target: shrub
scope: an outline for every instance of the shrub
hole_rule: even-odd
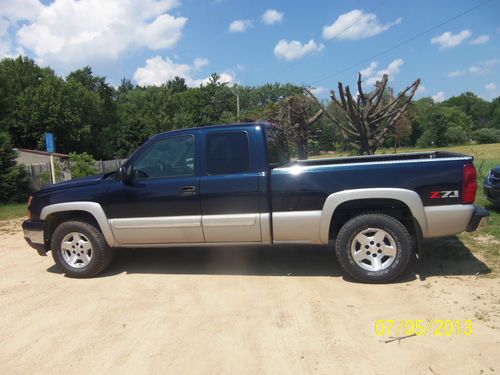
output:
[[[466,143],[469,141],[467,135],[467,134],[464,130],[464,129],[459,126],[452,126],[454,127],[450,127],[446,130],[445,137],[448,145],[458,145]]]
[[[0,204],[19,202],[25,202],[29,194],[29,182],[23,165],[16,165],[16,153],[11,144],[9,135],[6,133],[0,133]]]
[[[96,173],[97,171],[95,167],[96,160],[89,154],[85,152],[80,154],[74,153],[69,153],[70,159],[70,164],[71,174],[72,178],[80,178],[88,176]]]
[[[472,139],[475,141],[479,144],[493,143],[497,143],[500,142],[500,130],[491,128],[483,128],[473,132]]]

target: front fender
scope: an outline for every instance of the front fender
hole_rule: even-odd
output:
[[[83,211],[87,212],[93,216],[97,222],[107,242],[110,247],[115,246],[116,242],[107,218],[105,213],[100,204],[93,202],[74,202],[60,203],[46,206],[42,208],[40,218],[41,220],[45,220],[49,215],[60,212],[71,211]]]

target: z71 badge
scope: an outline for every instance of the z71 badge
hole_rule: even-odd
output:
[[[452,191],[431,191],[430,193],[430,197],[431,199],[446,198],[459,198],[459,192],[458,190],[454,190]]]

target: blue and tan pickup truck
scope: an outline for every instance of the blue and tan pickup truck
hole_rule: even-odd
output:
[[[487,211],[473,204],[477,190],[476,173],[472,157],[448,152],[426,152],[297,161],[291,161],[283,132],[271,123],[258,122],[177,130],[156,135],[143,144],[116,172],[51,185],[33,194],[29,201],[30,218],[23,223],[24,236],[28,243],[42,255],[51,250],[55,262],[70,277],[92,277],[103,271],[110,263],[114,249],[124,247],[135,248],[298,244],[320,244],[331,246],[345,272],[358,281],[375,283],[390,281],[403,273],[412,257],[420,252],[422,239],[452,235],[465,231],[474,231]]]

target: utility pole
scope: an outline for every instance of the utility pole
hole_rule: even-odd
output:
[[[240,107],[239,94],[237,88],[236,89],[236,98],[237,114],[237,121],[239,124],[240,120]]]
[[[57,182],[56,179],[55,167],[54,154],[50,154],[50,167],[51,171],[52,183],[55,184]]]

